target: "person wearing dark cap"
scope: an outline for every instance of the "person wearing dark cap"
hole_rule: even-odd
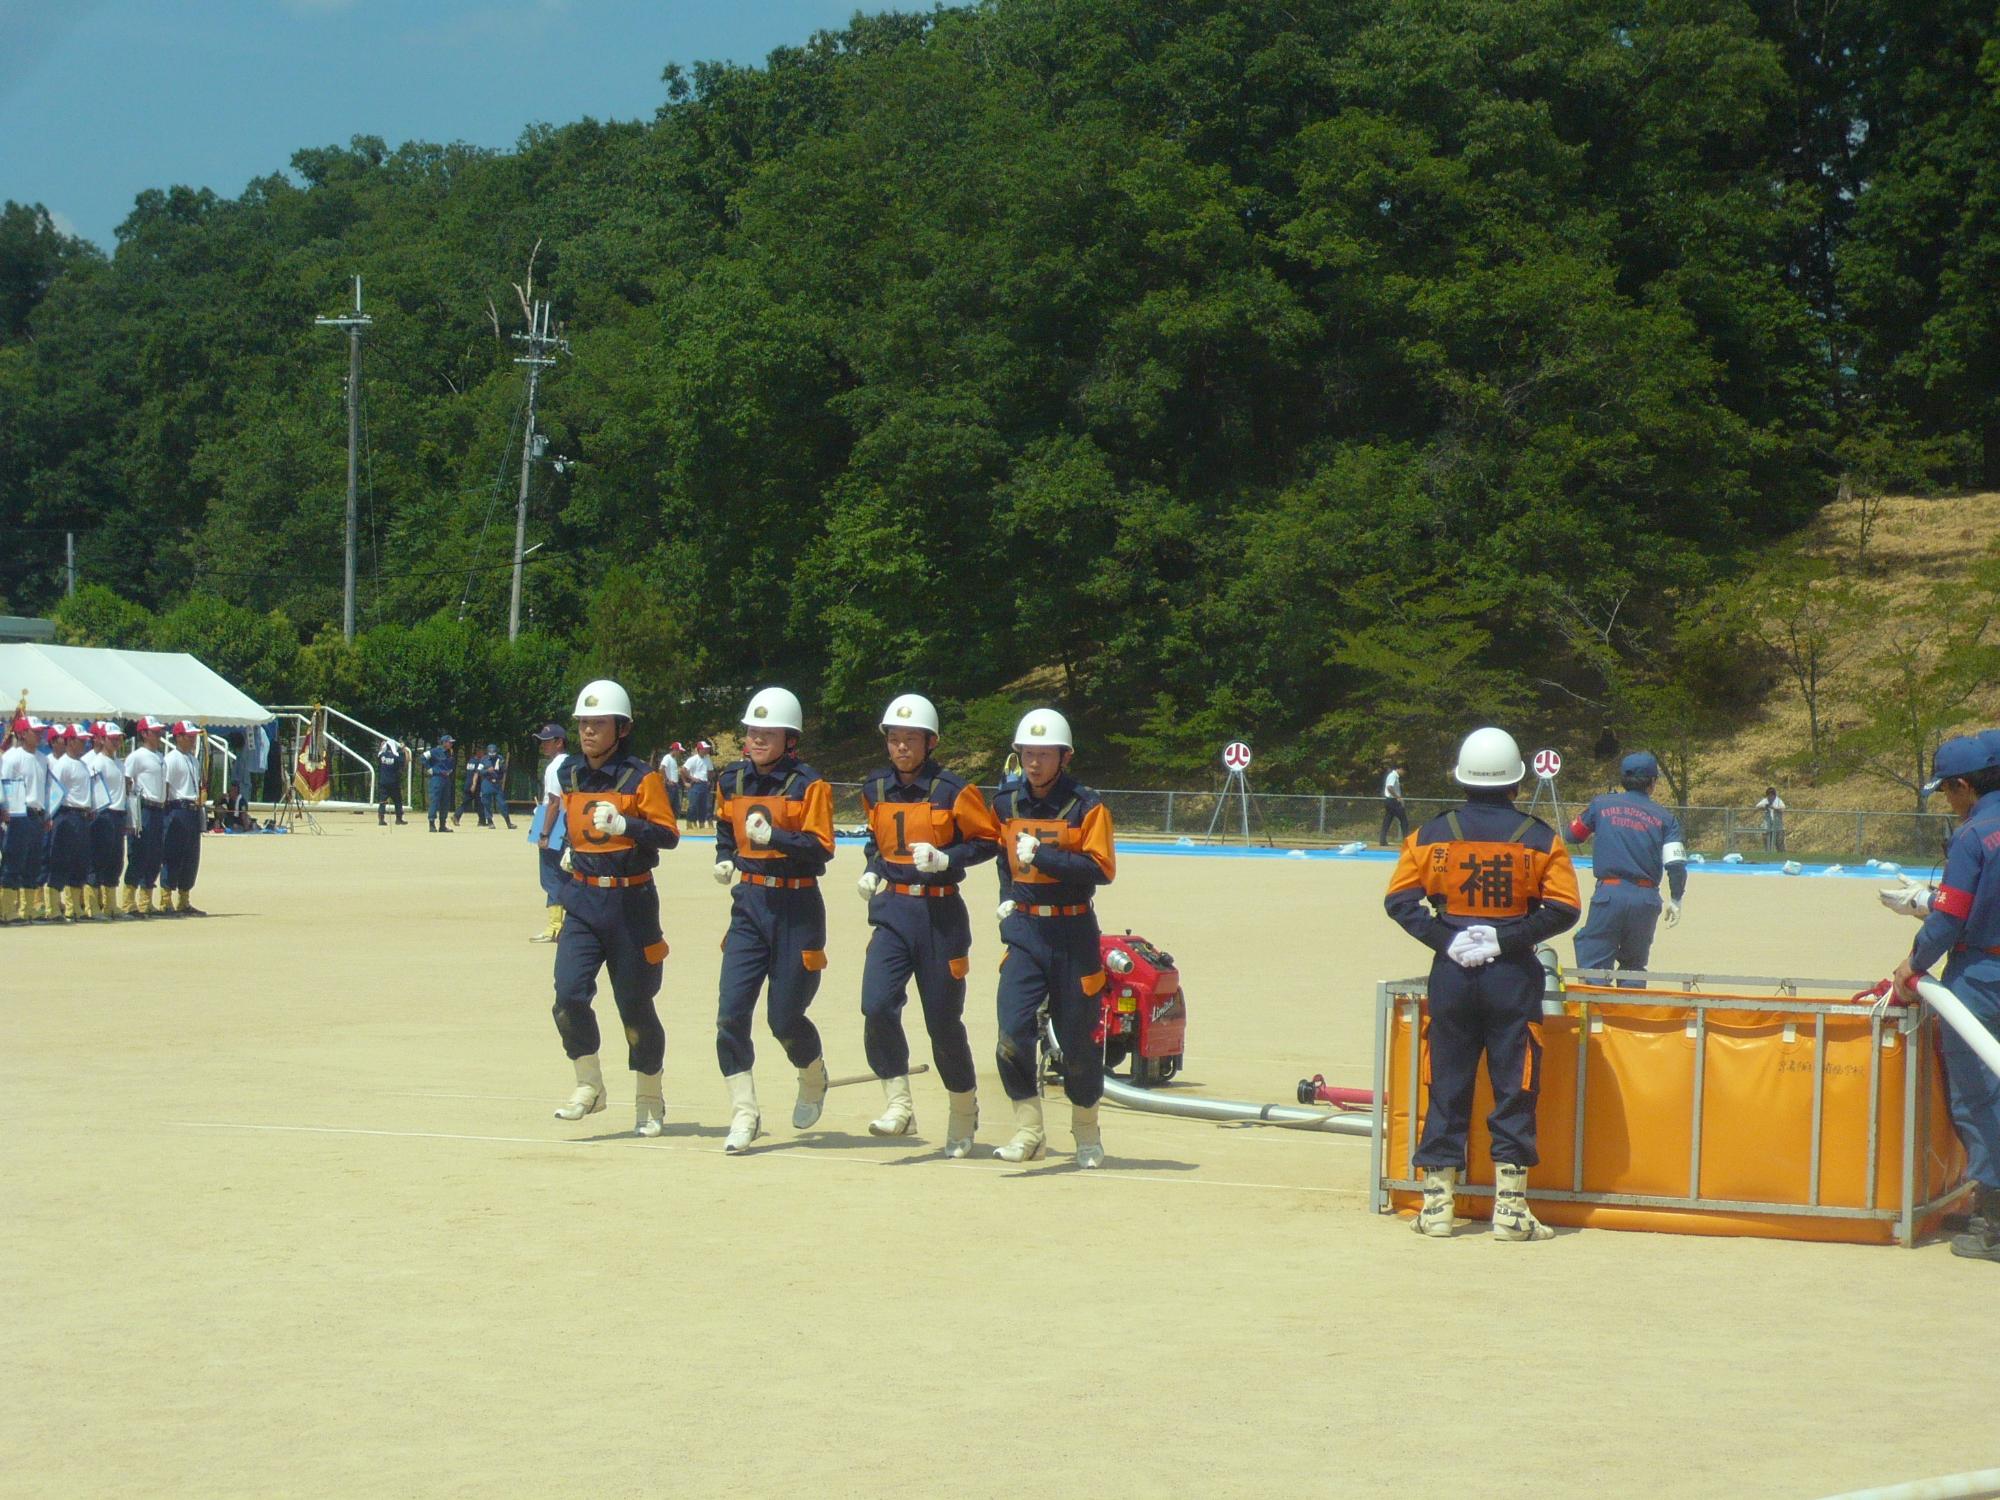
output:
[[[407,754],[403,746],[393,738],[384,738],[378,752],[377,783],[378,826],[386,826],[385,810],[393,803],[396,824],[401,827],[405,822],[402,787]]]
[[[559,936],[565,912],[560,900],[568,876],[560,863],[566,844],[562,812],[564,792],[560,778],[568,756],[567,733],[561,726],[548,722],[536,735],[540,754],[543,759],[542,800],[531,822],[530,836],[538,851],[540,883],[546,897],[546,926],[529,941],[539,944],[554,943]]]
[[[1625,756],[1620,767],[1621,791],[1595,797],[1569,827],[1570,838],[1578,845],[1595,837],[1594,886],[1586,922],[1575,937],[1576,964],[1582,969],[1644,971],[1656,929],[1662,919],[1669,928],[1678,924],[1687,875],[1682,828],[1674,814],[1651,798],[1660,771],[1655,756],[1643,751]],[[1643,987],[1644,980],[1618,980],[1620,987]],[[1663,880],[1668,894],[1660,895]]]
[[[508,762],[496,743],[486,747],[480,782],[481,824],[489,828],[493,828],[497,817],[511,832],[514,828],[505,801],[505,784]]]
[[[422,761],[426,774],[428,830],[438,832],[449,831],[455,760],[453,736],[446,732],[423,754]]]
[[[2000,732],[1946,740],[1936,753],[1925,795],[1941,791],[1961,824],[1950,843],[1940,884],[1934,889],[1909,885],[1882,893],[1883,903],[1923,920],[1914,945],[1893,973],[1898,994],[1913,998],[1915,984],[1941,959],[1946,963],[1940,981],[1988,1032],[2000,1039]],[[1953,1026],[1944,1026],[1939,1033],[1952,1121],[1967,1151],[1967,1174],[1976,1189],[1970,1223],[1950,1244],[1955,1255],[2000,1263],[2000,1080]]]

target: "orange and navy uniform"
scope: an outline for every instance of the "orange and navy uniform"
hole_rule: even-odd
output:
[[[1065,1094],[1077,1107],[1093,1107],[1103,1094],[1103,1046],[1094,1034],[1100,1020],[1098,997],[1105,983],[1099,952],[1099,928],[1091,903],[1097,887],[1111,882],[1117,873],[1112,815],[1097,794],[1064,773],[1038,798],[1024,781],[1009,783],[996,793],[992,810],[999,827],[1002,897],[1015,905],[1000,927],[1006,947],[997,997],[999,1036],[997,1062],[1008,1098],[1018,1101],[1037,1096],[1037,1013],[1045,1000],[1061,1051]],[[1018,858],[1018,838],[1026,832],[1040,841],[1030,864]]]
[[[662,934],[654,875],[660,852],[679,843],[678,827],[661,778],[642,759],[621,752],[594,768],[582,754],[569,756],[558,774],[572,871],[559,888],[565,915],[557,940],[554,968],[556,1024],[566,1052],[572,1059],[596,1054],[601,1040],[593,1006],[599,972],[608,970],[614,999],[628,1042],[628,1064],[636,1073],[655,1074],[661,1070],[665,1040],[655,1004],[668,947]],[[625,832],[614,835],[597,829],[594,808],[606,804],[625,819]]]
[[[882,1079],[907,1075],[910,1052],[901,1019],[910,983],[915,981],[940,1079],[951,1093],[970,1092],[977,1082],[963,1015],[971,936],[969,917],[958,889],[967,869],[998,855],[999,826],[979,789],[928,758],[906,784],[887,766],[864,779],[861,798],[869,831],[864,853],[868,870],[890,883],[869,902],[871,937],[864,960],[862,998],[865,1049],[871,1069]],[[928,842],[945,856],[944,871],[921,872],[913,862],[913,845]]]
[[[731,862],[743,874],[733,890],[730,925],[724,937],[718,1001],[717,1056],[725,1077],[750,1070],[755,1057],[750,1024],[757,999],[768,983],[767,1022],[795,1067],[806,1068],[823,1054],[819,1032],[806,1014],[827,963],[825,909],[818,883],[834,852],[831,788],[815,770],[788,754],[763,771],[746,757],[714,778],[717,862]],[[748,819],[760,811],[773,828],[769,844],[759,846],[749,837]]]
[[[1463,1167],[1477,1065],[1483,1052],[1494,1090],[1495,1108],[1489,1119],[1495,1161],[1536,1165],[1535,1109],[1540,1079],[1540,1015],[1545,976],[1534,947],[1575,925],[1581,914],[1580,895],[1567,847],[1551,827],[1500,797],[1479,797],[1428,821],[1405,840],[1385,898],[1385,910],[1408,932],[1433,950],[1425,1033],[1430,1079],[1429,1108],[1414,1163],[1420,1167]],[[1490,926],[1499,942],[1500,957],[1474,967],[1461,966],[1447,951],[1464,928]]]

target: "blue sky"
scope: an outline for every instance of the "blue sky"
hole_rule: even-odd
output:
[[[758,64],[775,46],[803,42],[815,30],[842,26],[856,10],[929,9],[920,0],[0,0],[0,198],[45,204],[65,228],[109,247],[136,194],[183,183],[235,197],[252,178],[285,169],[299,147],[344,143],[356,134],[508,147],[530,122],[649,117],[665,97],[659,74],[666,63],[716,58]]]

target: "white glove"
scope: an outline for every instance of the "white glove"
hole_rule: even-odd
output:
[[[566,872],[573,872],[572,850],[567,846],[562,850],[559,862],[560,868]]]
[[[1005,900],[996,909],[996,915],[999,920],[1004,921],[1012,916],[1016,909],[1016,903],[1011,900]]]
[[[1041,843],[1033,834],[1021,833],[1017,838],[1015,848],[1017,863],[1023,867],[1030,866]]]
[[[857,891],[864,900],[871,900],[886,887],[887,882],[872,871],[865,871],[857,882]]]
[[[1880,889],[1877,897],[1886,908],[1923,920],[1928,914],[1933,894],[1932,888],[1905,875],[1900,886]]]
[[[918,871],[928,874],[940,873],[948,868],[948,860],[944,853],[931,844],[924,842],[918,842],[911,845],[912,861]]]
[[[766,816],[760,812],[752,812],[745,819],[745,830],[751,842],[760,847],[770,844],[773,833],[772,825]]]
[[[717,883],[725,886],[729,884],[735,873],[735,866],[731,861],[723,860],[716,863],[713,868],[713,876]]]
[[[624,835],[627,827],[627,822],[623,815],[607,803],[599,802],[592,807],[593,826],[599,832],[615,837]]]
[[[1665,925],[1670,928],[1677,926],[1681,918],[1681,905],[1679,901],[1671,897],[1663,898],[1662,917]]]
[[[1485,925],[1474,925],[1460,930],[1447,949],[1447,956],[1462,967],[1473,968],[1489,963],[1499,955],[1500,950],[1495,929]]]

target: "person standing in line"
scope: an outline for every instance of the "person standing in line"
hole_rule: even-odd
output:
[[[1621,792],[1597,795],[1569,826],[1570,839],[1579,845],[1595,836],[1594,883],[1588,918],[1574,940],[1576,965],[1581,969],[1644,972],[1657,925],[1677,926],[1687,879],[1686,853],[1679,819],[1651,797],[1660,772],[1655,755],[1643,751],[1626,755],[1621,764]],[[1644,980],[1620,979],[1620,987],[1644,988]],[[1663,880],[1669,889],[1663,900],[1660,889]]]
[[[1528,1170],[1538,1163],[1536,1120],[1542,1053],[1540,1035],[1545,976],[1535,946],[1575,926],[1581,912],[1573,864],[1561,838],[1545,823],[1512,805],[1527,771],[1514,738],[1492,726],[1470,733],[1460,750],[1454,778],[1467,790],[1466,803],[1426,822],[1405,840],[1383,903],[1389,916],[1434,953],[1428,980],[1429,1106],[1413,1162],[1423,1173],[1423,1204],[1413,1227],[1430,1238],[1451,1235],[1459,1174],[1464,1170],[1477,1069],[1483,1053],[1495,1101],[1488,1119],[1496,1177],[1492,1236],[1501,1241],[1543,1241],[1554,1233],[1535,1218],[1526,1196]]]
[[[122,873],[128,798],[125,771],[116,753],[124,733],[114,721],[100,721],[91,725],[93,743],[84,760],[92,776],[91,879],[98,919],[105,920],[132,915],[129,903],[121,907],[119,899],[120,877]]]
[[[0,752],[0,925],[35,921],[35,898],[42,886],[42,862],[49,793],[46,775],[38,751],[46,725],[36,717],[23,714],[13,720],[6,749]]]
[[[682,774],[686,791],[689,819],[691,826],[704,826],[714,821],[713,780],[713,763],[710,757],[710,742],[698,739],[693,750],[682,763]]]
[[[975,1067],[963,1017],[971,940],[970,923],[959,888],[967,869],[999,854],[999,827],[979,790],[935,761],[939,719],[933,703],[918,694],[902,694],[891,702],[880,720],[889,764],[864,779],[861,804],[869,830],[858,891],[868,903],[871,934],[864,961],[861,999],[868,1064],[884,1086],[886,1109],[869,1127],[871,1134],[886,1137],[914,1134],[916,1125],[909,1079],[909,1046],[901,1018],[911,982],[917,989],[935,1062],[950,1102],[944,1155],[955,1159],[971,1156],[978,1122]]]
[[[1884,904],[1919,918],[1923,924],[1911,949],[1894,971],[1893,982],[1900,997],[1916,1000],[1915,986],[1941,958],[1946,963],[1940,981],[1988,1033],[2000,1039],[2000,731],[1949,739],[1936,751],[1924,795],[1942,791],[1953,814],[1961,821],[1948,846],[1941,882],[1935,889],[1911,882],[1880,893]],[[2000,1080],[1955,1028],[1946,1024],[1939,1032],[1952,1123],[1965,1147],[1974,1196],[1968,1229],[1950,1241],[1954,1255],[2000,1263]]]
[[[1752,811],[1762,814],[1763,847],[1766,851],[1785,852],[1784,816],[1786,805],[1773,786],[1767,786],[1764,797],[1754,804]]]
[[[807,1014],[826,964],[826,913],[818,882],[834,852],[831,789],[815,770],[797,759],[803,710],[795,694],[772,686],[754,694],[743,715],[745,757],[719,776],[714,878],[726,887],[740,870],[724,944],[718,995],[717,1056],[731,1099],[732,1117],[724,1151],[740,1154],[761,1134],[761,1117],[754,1084],[751,1026],[757,1000],[768,984],[767,1023],[798,1073],[798,1090],[792,1117],[794,1129],[809,1129],[820,1117],[829,1080],[820,1035]]]
[[[531,837],[537,848],[540,882],[546,898],[546,926],[529,941],[539,944],[555,943],[564,919],[562,896],[569,875],[561,863],[566,845],[562,812],[563,792],[560,776],[568,755],[566,730],[554,723],[545,724],[536,736],[544,767],[542,781],[542,801],[532,822]]]
[[[96,904],[88,889],[90,881],[90,825],[93,817],[91,775],[83,759],[88,738],[84,725],[74,723],[61,726],[61,754],[52,761],[51,769],[59,791],[51,803],[53,835],[48,883],[59,895],[63,920],[74,922],[94,917]]]
[[[508,760],[496,744],[488,744],[481,781],[482,825],[491,828],[496,827],[496,817],[510,831],[515,830],[506,803],[505,791],[508,767]]]
[[[172,744],[163,757],[166,791],[166,812],[162,867],[164,908],[179,916],[203,916],[207,913],[193,905],[190,897],[198,876],[202,831],[205,825],[199,747],[200,727],[189,721],[178,721],[169,728]]]
[[[53,922],[64,921],[60,896],[53,882],[56,813],[62,802],[62,789],[56,775],[56,765],[63,757],[67,726],[60,721],[52,721],[42,736],[37,756],[44,775],[46,816],[44,824],[40,868],[39,920]]]
[[[480,799],[481,778],[485,764],[485,758],[477,749],[469,750],[463,773],[462,795],[452,817],[452,822],[454,829],[461,822],[464,812],[470,810],[475,813],[476,826],[486,826]]]
[[[428,831],[450,832],[449,818],[453,791],[455,766],[454,737],[444,732],[422,757],[426,776]]]
[[[408,757],[405,748],[393,738],[384,738],[378,751],[377,784],[377,796],[378,826],[386,826],[385,810],[393,803],[396,825],[405,825],[403,797],[403,779]]]
[[[682,744],[676,740],[661,757],[659,769],[672,806],[678,819],[682,812],[681,756],[685,753]]]
[[[165,724],[147,715],[136,722],[135,731],[140,740],[126,760],[126,772],[129,786],[127,843],[126,892],[131,908],[141,917],[167,913],[164,891],[156,907],[154,889],[163,863],[166,821],[166,788],[163,743]]]
[[[1387,770],[1382,790],[1383,808],[1377,843],[1389,846],[1389,829],[1392,821],[1398,826],[1398,841],[1408,837],[1409,821],[1403,797],[1401,769],[1393,764]]]
[[[1100,1018],[1099,995],[1105,983],[1093,898],[1097,888],[1115,879],[1116,861],[1112,815],[1097,793],[1069,775],[1075,745],[1066,717],[1053,709],[1035,709],[1019,720],[1013,744],[1021,759],[1021,779],[998,790],[992,809],[1002,850],[1000,935],[1005,945],[997,994],[998,1070],[1015,1115],[1016,1134],[994,1154],[1012,1163],[1042,1158],[1046,1142],[1038,1057],[1038,1015],[1045,1003],[1057,1042],[1079,1168],[1098,1169],[1105,1159],[1098,1117],[1104,1077],[1102,1047],[1094,1033]]]

